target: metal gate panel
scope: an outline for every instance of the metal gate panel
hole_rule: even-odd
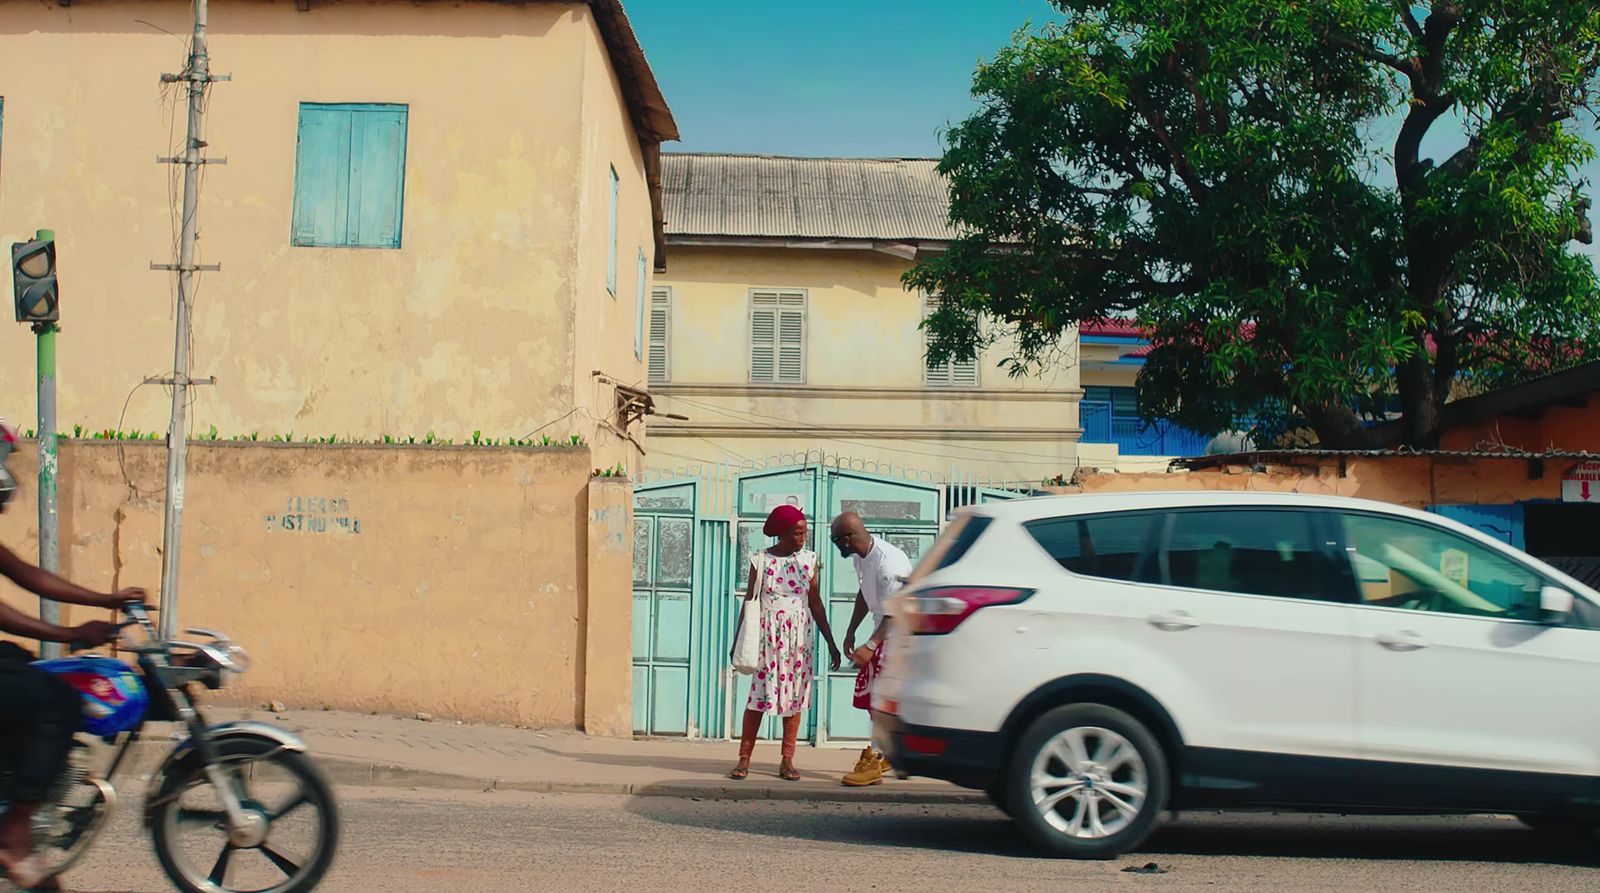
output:
[[[870,531],[897,544],[915,563],[933,542],[947,512],[956,506],[1028,496],[1029,490],[952,475],[948,482],[875,463],[801,454],[753,467],[709,466],[681,469],[635,489],[634,712],[636,733],[720,737],[737,736],[751,679],[733,672],[727,660],[747,578],[748,556],[770,543],[760,530],[768,513],[779,504],[794,503],[806,513],[812,533],[808,547],[821,554],[824,593],[835,634],[842,640],[859,586],[852,564],[828,544],[827,525],[841,510],[861,513]],[[848,661],[838,674],[827,672],[827,653],[819,635],[816,645],[816,679],[811,706],[802,725],[802,738],[818,743],[864,739],[870,734],[868,714],[852,707],[855,669]],[[777,738],[780,724],[771,717],[762,725],[764,738]]]
[[[861,515],[870,533],[904,549],[913,563],[931,546],[940,528],[942,500],[937,486],[830,468],[825,476],[828,512],[816,526],[824,530],[835,515],[849,510]],[[847,656],[838,673],[828,673],[826,647],[820,645],[817,674],[818,686],[815,698],[821,714],[815,741],[863,741],[871,738],[870,716],[852,704],[857,670]],[[860,587],[852,560],[842,557],[829,545],[830,551],[823,556],[823,589],[833,630],[841,645]],[[870,634],[870,615],[856,635],[863,642]]]
[[[727,691],[732,672],[729,660],[735,604],[730,588],[731,569],[730,562],[731,543],[730,522],[724,519],[697,519],[691,619],[695,621],[691,640],[690,669],[689,736],[727,737],[728,731]]]
[[[636,489],[633,558],[634,595],[633,600],[634,721],[636,734],[681,736],[689,734],[694,616],[693,590],[696,529],[696,490],[694,482],[684,482]]]
[[[794,504],[806,514],[810,531],[809,549],[816,550],[817,532],[816,508],[821,502],[819,468],[800,466],[741,475],[738,480],[736,506],[733,590],[739,597],[749,590],[749,557],[772,542],[762,531],[765,519],[779,504]],[[738,736],[752,680],[749,676],[733,673],[730,704],[730,737]],[[800,735],[802,740],[814,741],[817,727],[817,691],[814,686],[810,707],[802,720]],[[770,740],[777,739],[782,732],[777,718],[769,716],[762,722],[761,737]],[[822,651],[825,663],[826,651],[819,635],[813,649]],[[737,622],[736,615],[729,620],[730,625]]]

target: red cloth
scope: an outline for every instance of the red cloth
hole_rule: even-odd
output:
[[[769,537],[776,537],[785,534],[794,529],[796,525],[805,520],[804,513],[796,506],[789,504],[782,504],[775,508],[770,514],[763,527],[764,534]]]
[[[859,670],[855,685],[852,704],[858,709],[871,710],[871,690],[876,677],[882,672],[885,648],[885,644],[881,643],[875,651],[871,660]]]

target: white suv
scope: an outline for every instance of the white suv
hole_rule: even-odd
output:
[[[1166,809],[1256,808],[1371,813],[1510,813],[1538,826],[1600,826],[1600,594],[1535,559],[1450,520],[1382,503],[1284,494],[1182,493],[1046,497],[963,509],[889,610],[896,620],[886,666],[874,693],[878,741],[900,774],[939,778],[984,791],[1045,849],[1062,856],[1106,859],[1139,846]]]

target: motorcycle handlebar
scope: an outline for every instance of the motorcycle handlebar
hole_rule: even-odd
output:
[[[142,627],[153,635],[154,629],[150,619],[151,608],[142,602],[134,601],[127,601],[120,606],[121,612],[130,619],[116,626],[120,636],[121,631],[136,626]],[[67,651],[71,654],[76,654],[100,646],[96,645],[86,645],[73,643],[68,645]]]

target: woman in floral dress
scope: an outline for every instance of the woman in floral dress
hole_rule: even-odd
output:
[[[783,739],[779,778],[789,781],[800,779],[794,760],[800,721],[810,702],[813,679],[812,646],[814,639],[813,624],[820,628],[829,649],[832,669],[840,667],[841,654],[832,635],[820,591],[818,554],[806,549],[807,523],[803,513],[793,505],[783,505],[774,510],[766,521],[763,533],[778,540],[766,549],[753,553],[749,559],[749,586],[744,599],[760,598],[761,650],[744,714],[738,765],[728,774],[734,779],[746,779],[761,723],[767,713],[782,717]]]

